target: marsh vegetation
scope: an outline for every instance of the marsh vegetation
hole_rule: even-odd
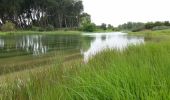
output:
[[[169,39],[165,39],[164,35],[167,36],[168,30],[164,30],[164,33],[157,34],[163,31],[148,31],[140,32],[144,35],[136,36],[131,36],[123,35],[118,33],[106,34],[99,33],[87,34],[84,36],[79,35],[59,36],[55,37],[55,35],[45,37],[37,35],[36,38],[30,38],[35,35],[27,36],[16,36],[16,41],[7,36],[2,36],[1,41],[5,40],[5,42],[1,42],[1,51],[8,52],[7,55],[1,52],[1,68],[6,64],[5,70],[1,70],[1,91],[0,96],[2,100],[33,100],[71,100],[75,99],[77,100],[81,99],[88,100],[94,99],[103,100],[111,99],[122,100],[133,100],[140,99],[144,100],[149,99],[170,99],[169,94],[170,87],[169,74],[170,50]],[[29,39],[30,44],[43,41],[41,42],[43,48],[45,44],[49,48],[45,54],[42,52],[36,55],[32,45],[25,45],[27,48],[16,48],[16,43],[21,39]],[[156,33],[158,37],[153,37],[149,40],[146,39],[145,33],[150,34]],[[93,56],[85,63],[85,54],[89,54]],[[24,44],[28,40],[23,40],[20,44]],[[116,40],[118,44],[114,45],[110,42],[116,43]],[[21,50],[22,52],[17,53],[17,50]],[[41,51],[43,49],[36,49]],[[57,39],[51,39],[53,38],[59,38]],[[138,33],[132,33],[135,34],[140,34]],[[107,44],[107,42],[112,44]]]
[[[85,12],[82,0],[0,0],[0,100],[170,100],[170,21],[162,21],[142,23],[143,22],[128,22],[117,27],[110,24],[101,23],[101,25],[96,25],[91,19],[91,15]]]

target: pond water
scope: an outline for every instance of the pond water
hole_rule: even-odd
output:
[[[83,51],[84,59],[85,63],[86,62],[92,57],[98,53],[102,51],[107,49],[111,49],[122,50],[126,48],[130,45],[136,45],[144,43],[144,37],[130,36],[129,36],[125,33],[119,32],[116,32],[112,33],[102,33],[88,34],[84,34],[84,36],[90,37],[94,38],[90,41],[90,47],[87,49],[89,50]]]
[[[139,44],[144,43],[144,37],[130,36],[129,36],[125,33],[117,32],[113,32],[111,33],[85,33],[82,35],[28,35],[4,36],[0,36],[0,60],[4,59],[5,58],[15,57],[18,56],[18,57],[27,55],[31,56],[30,55],[34,57],[42,55],[47,54],[53,51],[68,51],[70,50],[78,52],[84,57],[84,61],[87,62],[89,58],[106,49],[114,49],[121,50],[125,48],[130,45],[135,45]]]

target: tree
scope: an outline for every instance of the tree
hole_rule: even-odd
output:
[[[107,30],[107,25],[104,23],[102,23],[100,27],[101,29],[106,30]]]
[[[145,28],[148,29],[152,29],[154,27],[154,23],[153,22],[149,22],[145,24]]]
[[[93,23],[87,23],[83,25],[83,31],[88,32],[92,32],[96,30],[96,25]]]
[[[164,26],[170,26],[170,22],[169,21],[165,21],[164,24]]]
[[[50,25],[50,26],[54,26],[56,28],[70,28],[79,27],[80,25],[81,19],[81,15],[83,11],[83,4],[81,0],[0,0],[0,19],[2,22],[2,24],[6,24],[4,23],[8,20],[15,24],[17,27],[22,28],[27,28],[33,26],[44,27],[44,28]]]
[[[82,13],[80,17],[80,19],[81,23],[80,21],[81,26],[88,23],[91,23],[91,16],[90,15],[86,13]]]
[[[108,29],[113,29],[114,27],[110,24],[108,24]]]
[[[124,30],[137,31],[143,30],[145,28],[145,24],[140,22],[127,22],[129,23],[125,23],[123,24],[118,26],[119,31],[120,30]]]

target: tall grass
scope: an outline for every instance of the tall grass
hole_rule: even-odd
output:
[[[125,50],[121,52],[113,50],[108,50],[96,56],[90,60],[88,64],[84,64],[80,61],[73,61],[66,64],[59,63],[55,65],[49,70],[45,72],[41,72],[36,74],[32,74],[32,78],[31,76],[26,83],[21,80],[17,81],[0,89],[4,91],[3,92],[1,98],[3,100],[170,100],[170,42],[162,42],[160,43],[149,43],[145,45],[135,46],[131,46]]]

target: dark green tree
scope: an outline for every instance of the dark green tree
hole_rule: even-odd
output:
[[[107,30],[107,25],[104,23],[102,23],[100,27],[101,29],[106,30]]]
[[[6,21],[10,21],[20,28],[26,28],[34,26],[42,27],[44,28],[49,26],[53,26],[56,28],[72,28],[79,27],[81,22],[81,15],[83,11],[83,4],[81,0],[0,0],[0,24],[5,24]]]

